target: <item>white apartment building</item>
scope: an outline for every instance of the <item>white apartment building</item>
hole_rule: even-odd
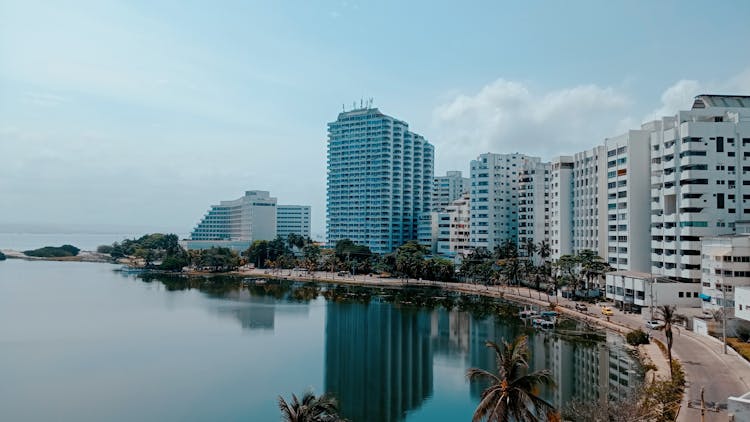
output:
[[[524,161],[519,181],[518,238],[519,251],[523,256],[525,252],[524,245],[531,241],[537,246],[544,241],[549,242],[549,221],[548,217],[550,208],[549,200],[551,164],[534,159]]]
[[[606,202],[603,196],[607,189],[606,174],[606,148],[602,144],[591,149],[575,153],[573,157],[572,192],[573,211],[572,216],[572,249],[569,253],[576,254],[583,250],[592,250],[599,256],[606,259],[607,225],[605,220],[607,213]]]
[[[433,178],[433,182],[431,206],[431,211],[436,212],[442,212],[454,201],[470,190],[470,179],[462,176],[462,171],[447,171],[445,176],[437,176]]]
[[[310,223],[311,217],[311,207],[302,205],[277,205],[276,228],[277,235],[285,239],[291,234],[295,234],[309,238],[311,233],[311,227]]]
[[[614,269],[641,272],[649,272],[651,268],[650,246],[651,242],[650,227],[650,148],[650,138],[648,130],[630,130],[625,134],[605,140],[606,158],[606,204],[607,246],[606,255],[600,254]],[[601,202],[605,202],[603,195]]]
[[[449,223],[449,243],[448,247],[449,255],[455,257],[460,258],[468,254],[471,246],[470,239],[470,219],[471,209],[470,194],[466,193],[451,203],[446,212],[450,218]]]
[[[222,201],[217,205],[213,205],[193,230],[187,244],[187,249],[203,249],[218,246],[228,247],[237,250],[245,250],[254,240],[273,240],[276,236],[277,198],[271,197],[269,191],[246,191],[244,196],[235,200]]]
[[[462,171],[448,171],[445,176],[437,176],[433,178],[431,201],[431,211],[429,212],[420,214],[418,225],[418,240],[420,244],[426,247],[434,254],[442,254],[448,251],[448,222],[449,218],[445,213],[447,208],[464,194],[469,192],[470,186],[469,178],[462,177]],[[442,249],[437,246],[442,242]]]
[[[423,246],[432,254],[443,254],[448,249],[449,235],[450,217],[446,211],[440,212],[420,213],[418,225],[418,242]]]
[[[529,160],[541,160],[516,153],[512,154],[500,154],[486,153],[480,155],[476,160],[472,160],[470,173],[471,185],[470,199],[471,203],[471,214],[470,219],[471,231],[470,235],[472,247],[482,247],[492,250],[507,240],[518,242],[518,183],[524,161]]]
[[[630,271],[615,271],[605,274],[605,297],[615,302],[617,306],[635,310],[646,308],[652,310],[661,305],[675,305],[679,307],[700,307],[700,285],[693,283],[683,283],[664,278],[655,278],[649,273]]]
[[[573,252],[573,181],[574,159],[570,156],[560,156],[552,159],[549,186],[549,231],[550,259],[555,260],[562,256]]]
[[[701,242],[701,264],[702,306],[704,310],[712,311],[727,308],[727,316],[733,316],[735,305],[735,290],[741,287],[750,287],[750,234],[704,237]]]
[[[750,96],[732,96],[701,95],[696,97],[691,111],[679,111],[676,115],[644,124],[642,129],[651,131],[651,250],[652,272],[657,275],[696,283],[701,281],[701,237],[735,233],[735,222],[750,217],[750,169]]]

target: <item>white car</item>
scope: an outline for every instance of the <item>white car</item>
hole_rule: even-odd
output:
[[[661,321],[655,320],[651,320],[646,322],[646,327],[652,330],[657,329],[663,328],[665,324]]]

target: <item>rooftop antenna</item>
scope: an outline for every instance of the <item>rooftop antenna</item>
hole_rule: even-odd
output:
[[[356,109],[356,101],[353,101],[353,105],[352,108],[355,109]]]
[[[371,96],[368,100],[368,108],[372,108],[373,104],[373,99]]]
[[[342,102],[342,112],[345,112],[345,106]]]
[[[360,108],[363,108],[363,98],[361,98],[360,101]]]

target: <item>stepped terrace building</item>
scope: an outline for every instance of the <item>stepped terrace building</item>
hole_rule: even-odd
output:
[[[420,216],[430,211],[434,169],[434,147],[421,136],[410,131],[407,123],[382,113],[376,108],[366,107],[340,113],[337,120],[328,124],[327,179],[327,243],[331,245],[342,239],[349,239],[358,244],[366,245],[375,253],[389,253],[408,240],[417,240],[418,222]]]
[[[217,205],[212,206],[193,230],[187,244],[187,249],[204,249],[217,246],[231,248],[239,251],[247,249],[254,240],[273,240],[276,236],[276,215],[277,199],[270,196],[269,191],[246,191],[244,196],[235,200],[222,201]]]

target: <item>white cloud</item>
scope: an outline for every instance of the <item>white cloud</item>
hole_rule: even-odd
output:
[[[689,109],[692,105],[695,95],[704,94],[750,95],[750,68],[747,68],[737,74],[725,80],[719,81],[699,81],[682,79],[666,89],[661,96],[661,105],[655,110],[646,116],[642,121],[647,121],[675,114],[679,110]]]
[[[583,149],[612,134],[612,130],[622,120],[631,101],[627,95],[613,88],[594,85],[583,85],[540,93],[535,92],[525,84],[521,82],[498,79],[473,95],[460,94],[434,109],[433,122],[441,137],[435,141],[442,157],[449,157],[454,162],[465,162],[483,152],[521,152],[546,158]]]
[[[750,67],[733,76],[721,81],[702,81],[682,79],[665,89],[661,95],[659,105],[650,111],[648,105],[634,103],[629,92],[620,88],[606,87],[591,84],[540,92],[522,82],[499,79],[485,86],[474,94],[450,93],[433,111],[433,132],[441,135],[433,138],[438,154],[437,172],[454,168],[465,168],[470,160],[485,152],[508,153],[519,152],[548,159],[556,155],[566,155],[592,147],[608,137],[616,136],[630,129],[637,129],[644,122],[674,114],[679,110],[690,109],[695,96],[704,93],[750,95]]]
[[[661,106],[645,117],[643,120],[648,121],[674,114],[679,110],[688,108],[692,104],[694,97],[702,92],[703,88],[699,82],[694,80],[685,80],[683,79],[666,89],[661,96]]]

